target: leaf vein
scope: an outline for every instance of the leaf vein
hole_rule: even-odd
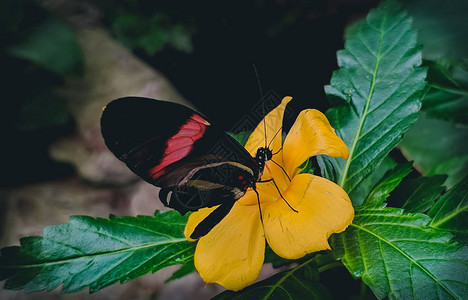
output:
[[[397,247],[387,240],[375,233],[361,226],[360,226],[353,223],[350,225],[353,226],[359,229],[369,233],[375,237],[379,240],[381,240],[396,250],[405,257],[408,261],[413,262],[415,266],[416,266],[420,269],[430,278],[441,287],[450,295],[455,299],[457,299],[456,295],[455,295],[444,285],[430,272],[415,260],[408,254],[401,249]]]
[[[378,240],[378,242],[380,254],[381,259],[385,274],[388,274],[388,269],[385,262],[385,258],[383,253],[383,249],[381,241],[382,240]],[[390,281],[390,280],[389,276],[384,276],[386,277],[389,289],[392,293],[394,293],[392,285]]]
[[[468,192],[467,190],[462,200],[459,203],[456,209],[454,209],[452,213],[448,214],[444,217],[440,219],[436,222],[431,222],[429,225],[432,227],[437,227],[453,218],[457,215],[462,211],[468,210],[468,202],[465,204],[467,204],[462,210],[458,210],[459,206],[464,202],[468,196]],[[449,201],[446,201],[441,208],[437,213],[432,219],[435,220],[438,214],[443,211],[443,207],[444,207],[449,204]]]
[[[345,165],[345,168],[341,176],[339,183],[340,187],[344,187],[344,185],[347,181],[347,174],[357,145],[358,139],[361,133],[362,128],[367,116],[367,113],[376,83],[377,77],[377,72],[380,63],[383,39],[385,34],[382,30],[381,33],[380,38],[375,67],[372,78],[369,94],[366,100],[366,103],[362,117],[359,122],[358,128],[353,140],[348,160]],[[387,18],[385,16],[382,21],[382,26],[386,22]]]
[[[35,263],[23,265],[16,265],[0,266],[0,268],[7,269],[17,269],[34,268],[43,267],[51,265],[61,264],[68,263],[81,259],[91,259],[96,256],[113,255],[117,253],[124,253],[130,251],[135,251],[153,247],[166,244],[170,244],[180,242],[186,242],[186,238],[173,241],[169,242],[164,242],[145,244],[139,246],[104,252],[94,253],[90,255],[69,258],[52,261],[41,263]]]
[[[142,227],[127,223],[122,223],[118,221],[115,221],[116,225],[117,224],[123,225],[129,227],[136,228],[139,230],[150,232],[155,234],[163,236],[168,238],[172,238],[174,237],[169,235],[161,232],[144,227]]]

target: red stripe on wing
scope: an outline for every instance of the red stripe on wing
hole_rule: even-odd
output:
[[[164,168],[174,163],[187,156],[191,151],[193,147],[193,144],[203,136],[209,123],[198,115],[194,114],[188,119],[186,123],[181,126],[178,132],[169,139],[166,143],[166,148],[159,164],[149,170],[149,175],[155,180],[166,172]]]

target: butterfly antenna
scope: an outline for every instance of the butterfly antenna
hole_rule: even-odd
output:
[[[282,146],[278,151],[272,154],[272,156],[273,156],[279,153],[283,148]]]
[[[280,131],[281,131],[282,127],[282,125],[275,134],[271,140],[268,145],[268,149],[269,149],[271,144]]]
[[[264,98],[260,80],[259,76],[258,71],[255,64],[253,64],[253,67],[256,75],[257,81],[259,87],[262,104],[262,112],[264,129],[265,139],[265,149],[267,146],[267,139],[266,126],[265,115],[265,111],[263,99]]]

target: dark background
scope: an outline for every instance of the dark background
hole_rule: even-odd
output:
[[[120,42],[149,64],[169,78],[181,94],[198,108],[216,124],[228,131],[260,100],[260,89],[252,64],[257,66],[262,92],[274,91],[280,98],[289,95],[295,98],[290,106],[293,112],[312,107],[325,112],[328,105],[323,89],[331,77],[332,71],[336,69],[336,50],[343,48],[343,37],[345,26],[357,18],[365,15],[378,1],[367,0],[301,1],[235,1],[230,2],[208,1],[202,4],[192,1],[54,1],[8,0],[1,3],[0,28],[3,42],[0,61],[3,67],[2,109],[0,115],[0,127],[3,145],[0,149],[0,163],[2,167],[0,184],[9,186],[72,175],[74,171],[70,166],[50,160],[48,146],[60,137],[73,134],[75,121],[69,112],[66,103],[54,92],[70,77],[79,77],[85,72],[79,47],[46,49],[47,45],[38,46],[37,52],[55,51],[53,64],[38,64],[34,47],[28,47],[28,55],[19,55],[10,49],[28,40],[45,20],[53,19],[72,30],[74,25],[68,21],[74,16],[104,27]],[[286,121],[285,127],[291,126],[294,115]]]
[[[210,1],[202,7],[191,1],[179,1],[163,8],[174,19],[191,25],[194,30],[192,37],[193,50],[190,55],[167,47],[152,57],[137,48],[136,53],[165,74],[175,84],[179,91],[218,124],[224,126],[228,131],[260,98],[259,86],[252,64],[257,66],[263,92],[273,91],[281,97],[289,95],[294,97],[293,107],[298,111],[306,107],[313,107],[324,111],[328,105],[324,95],[323,87],[328,83],[333,70],[337,69],[336,58],[336,50],[343,48],[343,36],[345,25],[355,18],[366,14],[370,7],[377,5],[378,1],[244,1],[228,2]],[[150,2],[140,1],[138,7],[147,7],[147,12],[152,10]]]

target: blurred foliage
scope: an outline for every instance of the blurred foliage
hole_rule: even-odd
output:
[[[64,75],[81,73],[81,67],[82,55],[80,48],[72,31],[66,27],[63,23],[53,17],[47,16],[40,23],[29,29],[28,34],[21,40],[7,48],[7,52],[11,55],[34,63],[47,70],[63,76]]]
[[[452,65],[448,60],[438,60],[437,62],[425,61],[428,68],[428,83],[426,94],[424,98],[423,109],[432,117],[446,120],[450,120],[456,123],[463,123],[468,126],[468,70],[463,69],[463,65],[459,64]]]
[[[468,35],[468,28],[466,25],[468,6],[468,2],[464,0],[453,0],[449,2],[445,2],[436,0],[413,0],[408,2],[408,8],[414,20],[414,26],[419,29],[418,36],[418,41],[424,45],[423,52],[423,58],[434,61],[441,59],[448,59],[455,63],[464,60],[466,67],[468,51],[468,44],[465,39]]]
[[[457,125],[447,121],[432,118],[428,118],[425,114],[421,114],[419,119],[407,133],[400,144],[404,154],[414,160],[417,165],[419,170],[426,176],[441,175],[447,175],[449,176],[446,182],[447,186],[453,186],[466,175],[468,168],[468,155],[466,147],[466,142],[468,139],[468,131],[466,127]]]
[[[0,150],[0,162],[2,166],[1,185],[19,184],[62,175],[69,172],[69,168],[51,160],[47,154],[49,143],[73,129],[72,122],[64,101],[53,91],[64,83],[64,76],[81,75],[83,58],[79,45],[74,34],[64,23],[31,0],[5,0],[0,3],[0,33],[2,37],[1,54],[3,98],[0,120],[0,133],[4,139],[3,146]]]
[[[148,55],[153,55],[167,48],[189,54],[193,51],[192,36],[194,32],[195,28],[189,19],[179,16],[183,15],[186,10],[175,12],[173,5],[165,3],[160,3],[156,6],[153,1],[141,1],[127,0],[125,1],[98,1],[97,3],[105,13],[105,21],[106,21],[118,40],[128,48],[135,50],[142,50]]]
[[[423,55],[424,63],[428,69],[427,86],[423,100],[422,114],[418,121],[406,134],[399,146],[408,159],[413,160],[419,171],[427,176],[448,174],[446,184],[451,187],[468,174],[468,153],[465,146],[468,134],[468,48],[466,18],[468,10],[468,2],[463,0],[450,1],[450,5],[436,0],[414,0],[408,3],[408,7],[414,19],[414,25],[418,30],[418,41],[423,47]]]
[[[447,176],[443,175],[437,175],[430,177],[406,178],[392,191],[391,196],[386,200],[390,207],[400,207],[405,209],[405,211],[413,213],[419,212],[424,213],[433,206],[435,201],[445,190],[443,183],[446,181]]]
[[[148,55],[152,55],[160,51],[166,46],[174,48],[176,50],[188,53],[192,52],[191,34],[190,29],[182,24],[172,24],[166,15],[157,13],[148,19],[131,13],[122,13],[117,16],[112,25],[112,28],[116,34],[118,40],[122,42],[127,47],[131,49],[143,49]]]

